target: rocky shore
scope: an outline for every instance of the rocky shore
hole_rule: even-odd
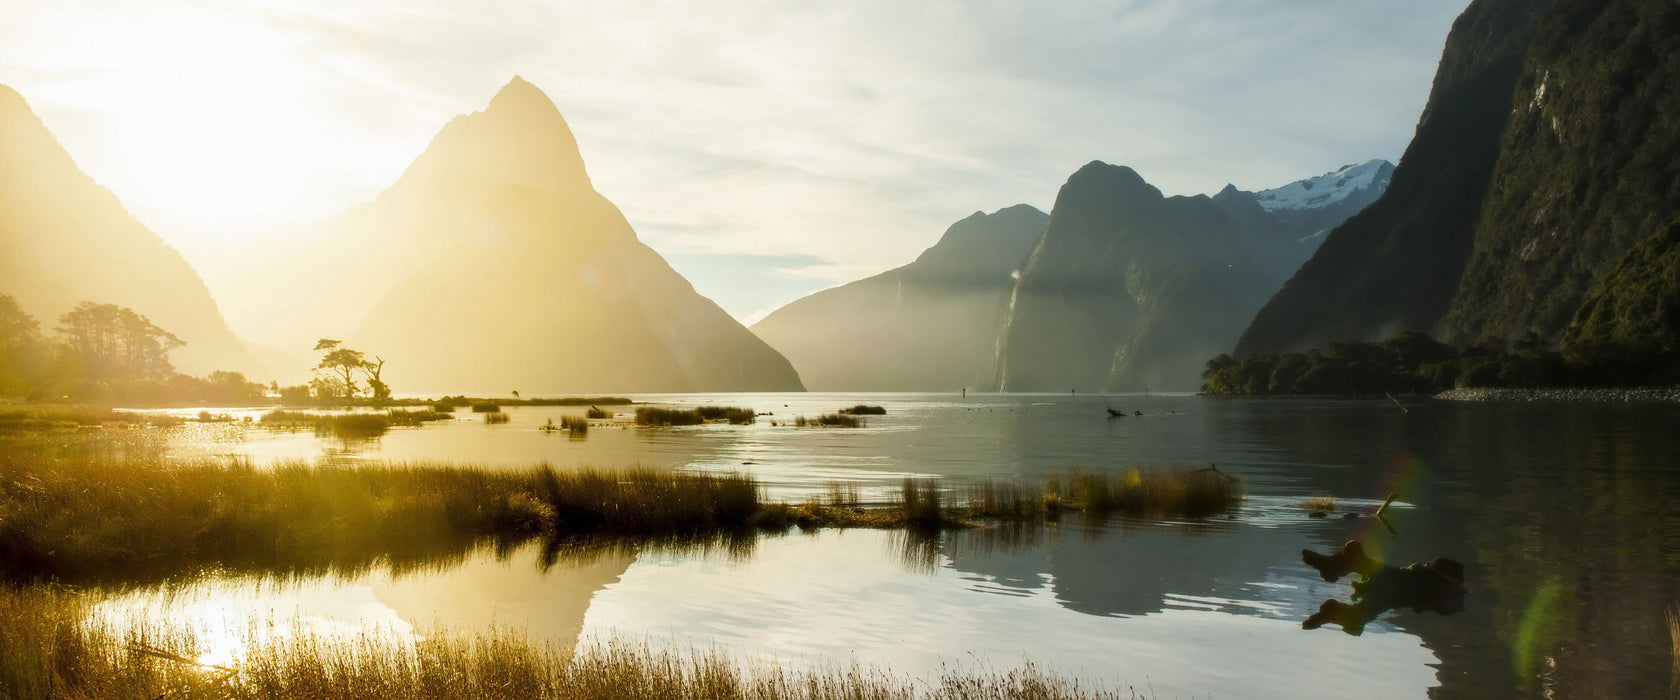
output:
[[[1671,402],[1680,401],[1680,387],[1658,387],[1654,388],[1559,388],[1537,389],[1499,388],[1462,388],[1445,391],[1435,395],[1436,399],[1459,401],[1526,401],[1611,402]]]

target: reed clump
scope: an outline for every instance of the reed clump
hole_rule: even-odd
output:
[[[644,406],[637,408],[635,422],[639,426],[661,427],[695,425],[711,421],[725,421],[737,425],[744,425],[756,422],[756,412],[751,408],[716,406],[704,406],[691,409],[674,409]]]
[[[751,408],[720,406],[702,406],[695,409],[704,421],[725,421],[736,426],[756,423],[756,411]]]
[[[960,700],[1055,700],[1133,698],[1137,695],[1083,687],[1078,681],[1043,671],[1030,663],[1011,671],[943,669],[936,678],[911,679],[882,668],[855,665],[796,670],[766,659],[738,660],[716,649],[675,650],[616,638],[587,642],[575,651],[538,643],[505,627],[476,630],[433,629],[416,636],[382,629],[349,636],[300,631],[290,635],[262,636],[263,621],[253,617],[235,642],[245,650],[240,659],[225,667],[202,665],[195,660],[209,644],[185,624],[164,620],[145,620],[136,628],[118,629],[87,614],[98,598],[69,589],[45,586],[0,590],[0,636],[0,696],[22,700],[101,697],[208,699],[341,698],[348,700],[506,698],[601,700],[624,698],[662,698],[672,700]]]
[[[886,415],[886,411],[884,407],[876,405],[869,405],[859,404],[851,407],[839,409],[838,413],[846,415]]]
[[[615,416],[614,412],[594,406],[590,406],[586,412],[586,418],[596,420],[611,419]]]
[[[494,413],[501,412],[501,407],[499,403],[492,401],[476,401],[471,404],[472,413]]]
[[[1335,497],[1330,494],[1315,494],[1302,499],[1299,504],[1309,517],[1320,518],[1327,517],[1335,511],[1337,503]]]
[[[582,418],[573,416],[563,416],[559,428],[573,434],[586,434],[589,429],[589,424],[586,418]]]
[[[844,414],[823,414],[811,419],[803,416],[796,417],[794,423],[795,427],[834,427],[857,428],[866,427],[866,420],[850,415]]]
[[[906,524],[911,527],[930,530],[939,528],[946,520],[945,513],[941,506],[941,495],[939,487],[934,480],[906,477],[901,484],[900,501]]]
[[[499,411],[483,413],[483,421],[487,424],[505,424],[510,422],[510,417],[507,413]]]
[[[384,434],[394,422],[392,414],[383,413],[348,413],[324,414],[276,409],[263,415],[260,421],[263,425],[293,429],[308,428],[317,432],[348,438],[376,437]]]

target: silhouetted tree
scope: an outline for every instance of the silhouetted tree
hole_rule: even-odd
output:
[[[174,374],[174,369],[168,358],[169,352],[186,344],[180,338],[154,325],[144,316],[124,307],[85,301],[60,317],[58,331],[70,353],[91,378],[102,381],[144,379],[166,379]]]

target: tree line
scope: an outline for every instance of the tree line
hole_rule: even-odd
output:
[[[1403,332],[1382,342],[1335,342],[1301,353],[1254,353],[1237,360],[1224,353],[1207,360],[1202,375],[1204,393],[1234,395],[1336,395],[1431,394],[1455,388],[1621,386],[1667,384],[1680,379],[1670,356],[1650,357],[1602,351],[1584,345],[1564,351],[1549,348],[1533,333],[1508,345],[1503,341],[1488,339],[1461,350],[1419,332]]]
[[[34,402],[84,402],[138,405],[216,405],[259,404],[276,397],[288,403],[353,402],[364,398],[377,404],[391,399],[391,387],[381,379],[385,361],[344,346],[339,340],[322,339],[314,349],[323,354],[311,383],[285,387],[254,382],[238,371],[214,371],[201,378],[179,373],[168,356],[186,342],[129,308],[85,300],[61,316],[50,334],[10,295],[0,294],[0,399],[19,398]]]

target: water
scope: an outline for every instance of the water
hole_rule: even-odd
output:
[[[1028,659],[1072,675],[1163,697],[1495,697],[1524,695],[1662,697],[1669,691],[1672,641],[1662,613],[1680,601],[1680,407],[1658,406],[1300,400],[1222,399],[1187,396],[786,395],[640,396],[637,402],[745,405],[774,414],[753,425],[660,429],[597,427],[581,440],[534,429],[583,408],[512,407],[507,425],[486,425],[468,412],[452,423],[392,431],[376,441],[350,443],[235,424],[178,428],[170,448],[180,455],[237,454],[255,459],[430,460],[522,469],[536,463],[750,472],[770,484],[772,497],[799,501],[838,479],[861,485],[867,500],[884,500],[905,473],[935,476],[953,486],[981,478],[1041,479],[1050,468],[1213,464],[1244,477],[1250,496],[1233,519],[1158,523],[1135,521],[957,532],[927,542],[898,533],[852,530],[760,538],[743,550],[628,549],[542,566],[537,551],[481,552],[427,569],[284,582],[216,578],[118,595],[104,606],[111,619],[173,617],[214,636],[258,613],[316,630],[462,628],[508,623],[563,647],[613,635],[722,648],[792,664],[878,663],[923,678],[946,666],[1009,669]],[[1329,550],[1357,538],[1399,565],[1445,555],[1464,563],[1470,596],[1460,615],[1389,611],[1354,637],[1333,627],[1304,631],[1300,622],[1328,598],[1349,599],[1348,582],[1326,583],[1300,561],[1300,549]],[[863,402],[888,408],[864,429],[799,429],[770,425]],[[1312,493],[1335,494],[1339,518],[1309,519],[1298,501]],[[1393,534],[1369,516],[1390,491],[1402,494],[1388,517]]]

